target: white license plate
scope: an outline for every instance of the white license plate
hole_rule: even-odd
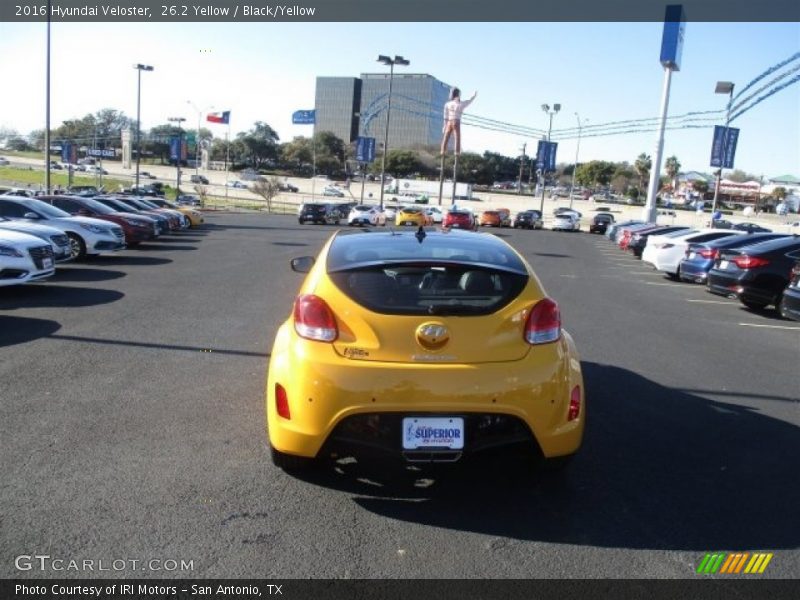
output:
[[[427,448],[464,449],[464,419],[459,417],[421,418],[410,417],[403,419],[403,449],[409,450]]]
[[[43,258],[42,265],[43,263],[43,269],[48,269],[53,267],[53,259],[49,258]]]
[[[722,260],[719,265],[719,269],[722,270],[726,269],[728,267],[729,263],[730,262],[726,260]]]
[[[696,253],[695,252],[690,252],[688,255],[688,259],[694,259],[696,255]]]

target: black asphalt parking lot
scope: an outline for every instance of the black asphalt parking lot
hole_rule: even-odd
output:
[[[706,551],[773,551],[766,577],[796,577],[800,571],[799,484],[800,427],[797,381],[800,352],[800,324],[780,319],[772,312],[755,313],[693,285],[672,282],[612,246],[605,238],[584,233],[494,230],[531,261],[548,293],[560,303],[564,326],[573,334],[582,358],[587,395],[587,431],[582,452],[564,475],[525,471],[508,456],[491,456],[446,468],[411,470],[398,465],[328,464],[321,472],[295,479],[272,466],[265,439],[263,397],[266,364],[277,325],[286,318],[302,276],[287,268],[290,257],[315,254],[335,228],[298,224],[293,216],[222,214],[209,216],[206,228],[176,234],[137,249],[64,266],[50,282],[0,290],[0,436],[4,461],[0,492],[0,578],[99,577],[99,573],[15,568],[15,556],[40,554],[69,559],[193,560],[191,571],[124,569],[115,577],[422,578],[692,577]]]

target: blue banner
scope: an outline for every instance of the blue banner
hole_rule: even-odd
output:
[[[356,161],[363,163],[370,163],[374,161],[375,157],[375,138],[371,137],[358,137],[356,144]]]
[[[177,161],[180,157],[180,160],[185,160],[187,156],[187,148],[186,144],[181,137],[171,137],[169,141],[170,149],[170,160],[174,160]]]
[[[77,161],[77,145],[70,142],[64,142],[62,145],[61,154],[63,162],[71,164],[75,164]]]
[[[555,171],[556,167],[556,161],[557,143],[542,140],[538,142],[536,161],[537,168],[546,172],[549,171]]]
[[[292,115],[292,124],[315,124],[315,110],[297,110]]]
[[[735,153],[738,140],[739,129],[735,128],[720,126],[715,126],[711,155],[710,166],[719,168],[732,169],[734,166]]]

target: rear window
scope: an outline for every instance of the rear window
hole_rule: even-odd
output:
[[[349,270],[338,271],[329,275],[336,286],[357,303],[372,311],[385,314],[408,315],[482,315],[491,314],[509,303],[521,293],[529,278],[525,275],[459,263],[447,264],[400,263],[391,265],[381,264]]]
[[[304,204],[302,210],[305,212],[317,212],[326,210],[326,205],[322,204]]]

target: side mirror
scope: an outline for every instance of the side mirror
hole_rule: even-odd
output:
[[[26,212],[23,216],[24,218],[29,219],[40,219],[39,215],[33,212]]]
[[[292,259],[290,263],[292,270],[296,272],[303,273],[308,273],[314,265],[315,261],[314,257],[305,256]]]

